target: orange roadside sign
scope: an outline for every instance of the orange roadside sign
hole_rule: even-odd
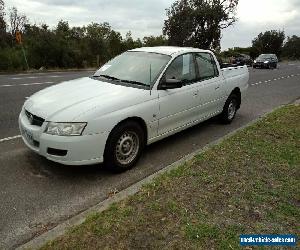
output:
[[[16,34],[16,40],[18,44],[22,44],[22,36],[20,31],[17,31]]]

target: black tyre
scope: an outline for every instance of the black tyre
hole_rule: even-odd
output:
[[[220,115],[220,119],[222,123],[226,124],[230,124],[233,120],[235,117],[236,113],[238,109],[239,104],[238,103],[238,99],[236,95],[235,94],[231,94],[228,98],[225,104],[222,112]]]
[[[140,156],[145,145],[145,137],[144,132],[140,125],[136,122],[132,121],[125,121],[113,129],[107,141],[105,150],[104,155],[104,162],[107,167],[112,170],[116,172],[122,172],[131,169],[135,164],[138,160]]]

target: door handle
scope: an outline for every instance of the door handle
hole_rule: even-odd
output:
[[[198,91],[195,91],[193,94],[194,98],[196,96],[198,96]]]
[[[215,87],[215,91],[216,90],[220,89],[220,86],[216,86],[218,87]]]

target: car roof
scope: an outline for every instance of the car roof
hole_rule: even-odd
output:
[[[135,52],[140,52],[157,53],[167,55],[171,56],[171,55],[175,54],[179,54],[191,52],[210,52],[209,50],[205,50],[189,47],[183,47],[165,46],[158,46],[156,47],[143,47],[130,50],[128,51]]]

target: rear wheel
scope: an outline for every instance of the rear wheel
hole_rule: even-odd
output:
[[[106,166],[110,169],[117,172],[122,172],[127,170],[133,167],[138,160],[144,147],[145,143],[144,132],[140,125],[133,121],[125,121],[114,128],[109,137],[106,146],[104,156],[104,161]]]
[[[228,124],[232,122],[235,117],[236,113],[238,109],[238,99],[236,95],[235,94],[231,94],[228,98],[225,104],[222,112],[220,116],[221,121],[225,124]]]

